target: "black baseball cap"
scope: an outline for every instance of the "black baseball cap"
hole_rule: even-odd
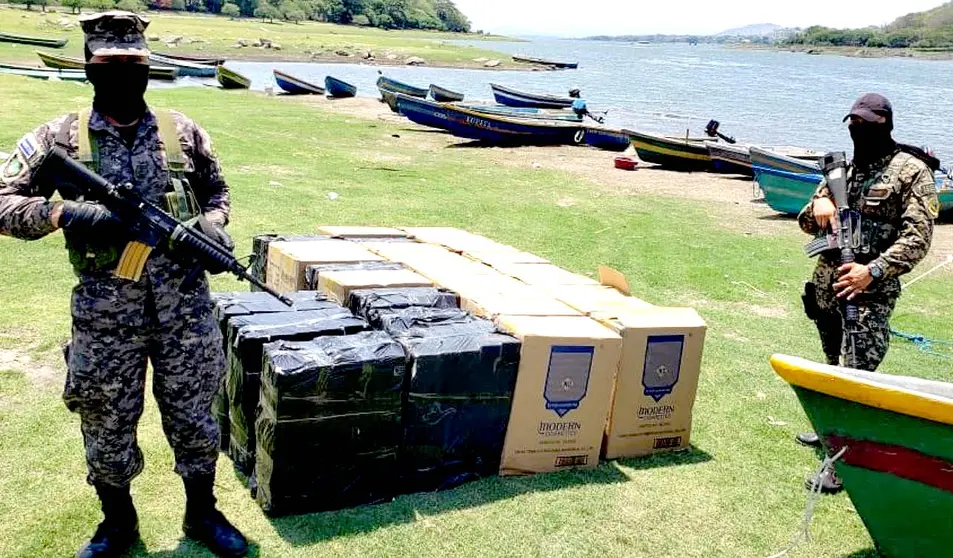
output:
[[[857,117],[869,122],[876,123],[892,123],[893,117],[893,111],[891,103],[882,95],[874,93],[869,93],[860,97],[853,105],[848,115],[843,118],[845,122],[851,117]]]

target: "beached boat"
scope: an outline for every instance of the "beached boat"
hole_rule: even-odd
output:
[[[328,95],[335,98],[339,98],[354,97],[357,92],[357,87],[330,75],[325,77],[325,84]]]
[[[83,59],[51,54],[46,52],[39,51],[35,51],[45,66],[58,69],[62,69],[85,70],[85,62]],[[177,76],[177,68],[171,67],[150,65],[149,72],[149,78],[156,80],[175,80]]]
[[[777,212],[789,215],[797,215],[811,198],[823,177],[818,169],[811,173],[790,172],[776,168],[754,164],[753,168],[755,179],[761,190],[767,205]]]
[[[12,64],[0,63],[0,74],[12,75],[16,75],[41,79],[57,79],[65,81],[74,81],[79,82],[88,81],[84,70],[71,70],[40,67],[34,67]]]
[[[0,32],[0,42],[5,42],[44,47],[53,48],[64,48],[67,44],[69,39],[55,39],[35,37],[8,33]]]
[[[439,102],[459,102],[464,100],[464,94],[455,92],[445,88],[432,84],[431,83],[429,90],[430,95],[433,100]]]
[[[194,63],[197,64],[211,66],[217,66],[225,63],[225,58],[208,57],[197,55],[190,55],[166,52],[164,53],[152,53],[166,58]]]
[[[585,129],[585,143],[590,146],[600,149],[618,152],[625,151],[631,144],[631,140],[629,134],[625,131],[596,126],[587,126]]]
[[[953,427],[953,384],[828,366],[793,357],[774,355],[770,362],[777,374],[791,385],[815,430],[831,453],[845,452],[834,465],[858,514],[863,521],[880,555],[892,558],[949,556],[953,545]]]
[[[527,63],[531,64],[547,66],[556,69],[574,69],[578,68],[578,62],[570,62],[551,60],[537,57],[533,57],[521,55],[513,55],[512,59],[517,62]]]
[[[750,152],[748,146],[735,144],[709,142],[707,145],[708,150],[711,157],[713,166],[716,171],[729,174],[738,174],[752,176],[753,174]]]
[[[509,107],[501,105],[473,104],[455,103],[456,106],[477,112],[504,116],[516,118],[524,118],[548,120],[556,120],[572,122],[582,122],[583,116],[572,111],[568,111],[560,109],[541,109],[521,107]]]
[[[222,65],[216,67],[216,78],[223,88],[228,89],[246,89],[250,88],[251,83],[250,79]]]
[[[324,95],[325,89],[319,86],[292,76],[284,72],[274,69],[273,74],[276,82],[279,87],[286,92],[294,95],[307,94]]]
[[[376,83],[377,87],[381,90],[386,90],[410,96],[422,98],[426,98],[429,92],[429,89],[419,88],[387,77],[382,75],[378,79]]]
[[[431,127],[447,130],[459,137],[497,145],[544,145],[577,144],[583,140],[584,134],[582,127],[577,124],[566,122],[523,119],[481,113],[449,104],[442,104],[398,94],[397,96],[400,113],[416,123]]]
[[[397,98],[397,93],[385,89],[381,89],[380,92],[382,96],[382,102],[388,105],[392,112],[399,113],[399,108]]]
[[[938,195],[940,206],[940,213],[953,210],[953,178],[949,175],[937,172],[937,183]]]
[[[816,174],[820,172],[817,160],[807,159],[790,156],[786,154],[793,151],[789,148],[766,148],[754,146],[750,146],[749,151],[752,165],[771,168],[793,173],[797,173]]]
[[[713,171],[712,160],[707,148],[708,140],[689,138],[677,138],[652,135],[628,130],[623,130],[629,135],[639,157],[642,161],[656,164],[669,169],[684,171]]]
[[[490,86],[497,103],[508,106],[515,107],[546,108],[558,109],[571,107],[573,103],[576,99],[569,97],[562,97],[545,94],[526,93],[500,85],[491,83]]]
[[[176,69],[179,76],[198,77],[204,77],[206,78],[215,76],[215,65],[203,65],[187,61],[173,59],[154,53],[150,55],[150,62],[159,66],[172,67]]]

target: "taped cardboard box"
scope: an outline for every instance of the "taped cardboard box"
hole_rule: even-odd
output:
[[[515,264],[546,264],[551,263],[546,259],[531,253],[509,248],[510,249],[499,251],[490,251],[484,250],[464,252],[464,255],[469,258],[495,268]]]
[[[697,389],[706,328],[705,321],[691,308],[656,308],[634,312],[624,312],[614,316],[594,315],[597,320],[622,336],[622,352],[615,383],[612,407],[605,438],[605,457],[609,459],[647,455],[657,451],[683,449],[689,447],[692,419],[692,411]]]
[[[306,269],[305,274],[305,280],[308,291],[317,291],[319,284],[319,278],[321,274],[332,271],[380,270],[393,270],[408,269],[405,265],[399,262],[381,261],[373,261],[369,262],[341,263],[308,265]],[[319,293],[319,297],[324,295]]]
[[[388,260],[402,262],[407,258],[417,257],[422,259],[425,258],[436,258],[454,255],[460,258],[459,254],[455,254],[444,248],[439,246],[417,242],[396,243],[394,242],[366,242],[361,245]]]
[[[399,229],[386,227],[362,226],[319,226],[318,232],[339,238],[359,238],[370,237],[393,238],[406,238],[407,234]]]
[[[340,271],[326,272],[319,277],[318,283],[319,291],[323,293],[329,298],[343,304],[347,304],[351,291],[381,288],[389,289],[411,287],[432,287],[433,283],[426,278],[414,272],[407,270],[360,270],[358,271]]]
[[[597,467],[610,404],[612,386],[621,351],[621,337],[588,317],[540,317],[500,316],[497,321],[499,326],[523,342],[510,420],[506,435],[500,471],[501,475],[542,473],[576,467]]]
[[[547,294],[584,314],[589,315],[596,313],[610,314],[628,311],[638,311],[653,308],[652,304],[631,296],[626,295],[611,287],[599,285],[557,285],[542,288]]]
[[[383,258],[371,252],[362,245],[344,240],[331,239],[323,241],[287,242],[273,242],[269,245],[268,268],[267,275],[268,285],[280,292],[292,292],[306,289],[306,268],[310,265],[337,263],[347,263],[381,261]]]
[[[464,230],[448,227],[408,227],[401,230],[425,243],[440,245],[457,252],[474,252],[478,251],[493,252],[508,250],[515,250],[512,247]]]
[[[461,309],[481,317],[491,319],[499,315],[528,316],[582,316],[578,311],[563,303],[553,298],[548,297],[530,289],[525,288],[518,290],[500,292],[490,291],[472,291],[461,297]]]
[[[285,235],[269,233],[253,237],[252,242],[252,258],[249,267],[249,273],[254,277],[267,284],[267,277],[269,246],[272,242],[283,241],[305,241],[330,240],[330,237],[325,235]],[[253,293],[259,291],[259,288],[254,285],[250,285],[250,289]]]
[[[552,264],[526,264],[519,263],[500,265],[496,268],[501,272],[533,286],[544,287],[563,285],[598,285],[599,283],[594,279],[573,273]]]

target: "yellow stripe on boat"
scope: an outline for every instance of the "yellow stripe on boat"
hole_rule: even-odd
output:
[[[848,370],[814,362],[801,358],[782,355],[773,355],[770,362],[777,374],[790,384],[830,396],[889,411],[936,422],[953,425],[953,400],[928,393],[915,391],[865,378],[850,375]]]
[[[686,152],[685,151],[675,150],[646,143],[634,139],[632,142],[636,149],[641,149],[655,153],[665,155],[701,161],[710,161],[711,159],[710,155],[705,155]]]

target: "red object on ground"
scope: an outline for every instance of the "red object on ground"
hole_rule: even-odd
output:
[[[637,161],[629,157],[615,157],[615,168],[625,170],[635,170],[638,164]]]

